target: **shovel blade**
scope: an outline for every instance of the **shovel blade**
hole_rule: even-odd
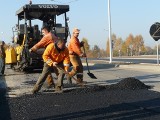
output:
[[[95,74],[88,72],[90,73],[87,73],[91,78],[96,79],[98,78],[94,75]]]

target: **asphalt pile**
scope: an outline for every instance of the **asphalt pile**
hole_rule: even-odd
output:
[[[130,78],[125,78],[121,80],[121,81],[114,85],[113,86],[114,88],[121,89],[128,89],[132,90],[143,89],[150,89],[150,86],[144,84],[144,83],[137,79],[133,77],[128,77]]]
[[[150,89],[151,87],[147,85],[144,84],[144,83],[137,79],[133,77],[128,77],[130,78],[125,78],[123,79],[119,82],[115,84],[109,85],[96,85],[83,87],[79,89],[75,89],[67,91],[64,91],[68,93],[70,92],[71,94],[84,93],[93,92],[97,92],[105,90],[133,90],[146,89]]]

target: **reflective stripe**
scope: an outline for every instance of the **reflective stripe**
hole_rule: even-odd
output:
[[[83,73],[77,73],[77,75],[83,75]]]
[[[71,64],[64,64],[64,66],[69,66]]]

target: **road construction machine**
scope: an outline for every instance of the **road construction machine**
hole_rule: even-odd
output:
[[[40,26],[41,23],[41,27],[45,26],[46,25],[50,27],[51,31],[52,32],[58,37],[67,41],[67,38],[69,34],[69,30],[68,23],[69,18],[67,17],[67,13],[69,10],[69,5],[65,5],[47,4],[27,4],[23,6],[17,11],[16,10],[16,14],[18,17],[18,22],[15,27],[12,28],[14,37],[13,38],[13,42],[15,46],[19,48],[17,53],[18,54],[12,55],[14,57],[8,58],[10,59],[15,58],[15,55],[16,55],[17,60],[15,65],[15,59],[12,65],[13,69],[21,71],[25,71],[37,69],[42,69],[43,67],[43,62],[42,55],[44,51],[44,47],[43,49],[39,49],[36,53],[31,53],[30,54],[29,49],[41,40],[42,36],[41,30],[39,26]]]

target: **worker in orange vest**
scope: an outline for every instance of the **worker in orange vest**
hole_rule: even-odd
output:
[[[72,65],[73,65],[73,69],[69,73],[70,78],[75,75],[77,76],[77,79],[78,83],[82,83],[83,81],[83,67],[80,57],[86,57],[86,54],[82,52],[81,48],[84,44],[83,40],[81,43],[78,38],[80,31],[79,29],[75,28],[74,28],[72,37],[71,38],[68,45],[69,53],[70,60]]]
[[[69,66],[70,62],[69,57],[69,53],[68,49],[65,45],[66,42],[62,39],[59,39],[55,42],[57,43],[52,43],[48,45],[43,54],[44,65],[42,73],[38,79],[38,80],[34,86],[32,93],[35,94],[40,90],[48,74],[50,74],[50,70],[52,67],[56,67],[58,71],[58,78],[57,83],[55,89],[55,91],[60,92],[64,91],[63,90],[63,79],[65,74],[68,74]]]
[[[49,44],[54,43],[57,39],[57,37],[53,34],[50,32],[50,28],[46,26],[45,25],[42,29],[43,38],[36,44],[31,48],[30,48],[29,52],[35,52],[39,49],[42,48],[46,48]],[[54,81],[52,76],[51,73],[51,71],[49,75],[48,73],[47,81],[48,85],[50,86],[48,87],[54,86],[55,87]],[[57,76],[58,76],[57,70],[55,68],[54,71]]]

